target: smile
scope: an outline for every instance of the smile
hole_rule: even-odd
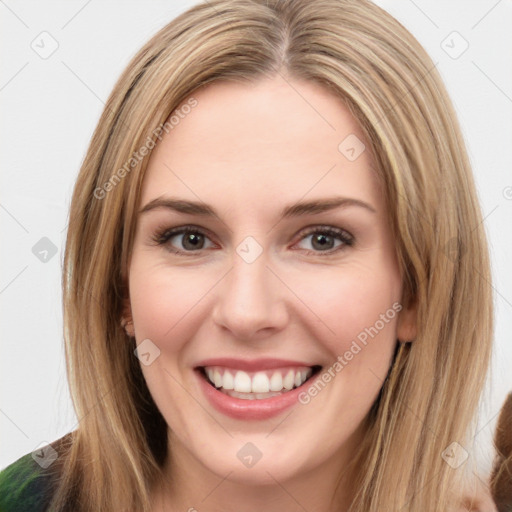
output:
[[[289,408],[300,404],[298,398],[300,394],[320,373],[322,366],[317,364],[311,364],[305,361],[289,360],[273,358],[262,358],[250,360],[226,357],[218,357],[201,361],[194,367],[194,371],[200,391],[210,405],[217,411],[225,415],[238,420],[266,420],[285,412]]]

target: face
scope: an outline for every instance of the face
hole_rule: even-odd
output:
[[[129,308],[141,354],[142,368],[149,389],[169,428],[171,452],[181,465],[244,482],[276,483],[315,471],[342,469],[361,441],[361,424],[378,394],[390,366],[397,339],[407,339],[411,331],[411,312],[401,308],[402,284],[383,194],[376,176],[368,144],[360,128],[341,100],[315,83],[264,79],[251,85],[219,82],[193,93],[198,104],[159,142],[152,154],[144,181],[135,238],[129,266]]]

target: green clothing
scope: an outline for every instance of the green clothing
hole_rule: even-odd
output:
[[[46,512],[52,496],[53,488],[53,480],[49,469],[43,469],[34,459],[31,453],[25,455],[10,465],[0,472],[0,512]]]

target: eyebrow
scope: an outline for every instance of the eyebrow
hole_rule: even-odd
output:
[[[337,208],[354,206],[363,208],[373,213],[377,213],[374,207],[367,203],[359,199],[338,196],[328,198],[299,202],[285,207],[281,213],[281,218],[285,218],[296,217],[304,215],[317,214],[332,210]],[[205,203],[170,197],[158,197],[147,203],[138,213],[142,214],[157,209],[163,208],[172,210],[181,213],[194,215],[219,217],[215,209],[211,206]]]

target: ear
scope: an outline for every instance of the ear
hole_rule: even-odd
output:
[[[409,342],[415,340],[417,333],[417,305],[415,300],[410,300],[408,306],[401,310],[398,315],[397,328],[397,337],[400,342]]]
[[[125,330],[128,336],[135,337],[135,333],[134,328],[131,308],[131,304],[128,296],[123,301],[123,311],[121,319],[121,325]]]

